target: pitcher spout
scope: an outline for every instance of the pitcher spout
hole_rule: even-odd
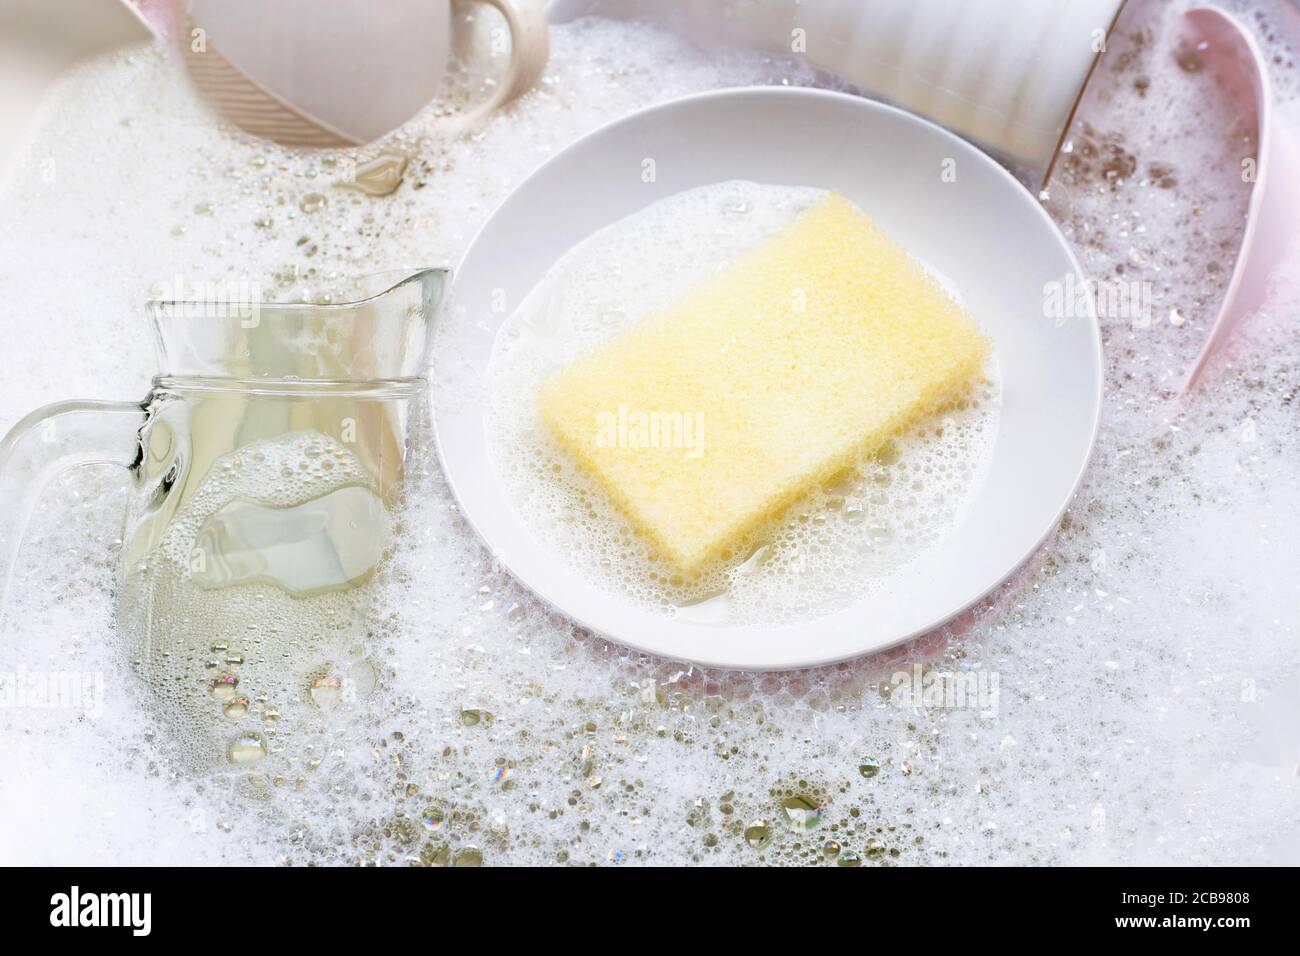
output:
[[[213,380],[331,383],[398,381],[425,378],[433,321],[442,302],[450,272],[442,267],[368,274],[312,290],[301,290],[287,300],[279,296],[264,296],[255,284],[244,283],[223,287],[179,287],[170,291],[173,296],[148,302],[162,378]]]

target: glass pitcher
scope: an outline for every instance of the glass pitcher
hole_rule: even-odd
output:
[[[342,291],[347,301],[328,305],[237,302],[154,301],[149,304],[161,371],[141,403],[80,401],[55,403],[26,416],[0,443],[0,600],[7,601],[11,573],[28,517],[44,484],[65,469],[108,462],[130,469],[131,478],[116,616],[133,667],[143,678],[173,730],[184,760],[193,765],[295,763],[303,754],[285,754],[283,739],[327,710],[366,695],[377,678],[364,653],[365,621],[376,568],[391,547],[393,510],[401,497],[410,432],[426,420],[426,374],[431,328],[447,279],[445,269],[359,278]]]

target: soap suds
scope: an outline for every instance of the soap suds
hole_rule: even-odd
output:
[[[1132,0],[1071,137],[1081,152],[1087,123],[1100,160],[1058,168],[1048,204],[1096,279],[1120,275],[1152,285],[1151,323],[1105,314],[1106,402],[1097,455],[1060,531],[1029,567],[955,634],[870,660],[787,674],[732,674],[647,658],[585,635],[498,570],[457,512],[427,443],[414,467],[395,560],[379,582],[368,651],[384,675],[377,692],[344,713],[321,774],[250,793],[176,770],[150,695],[132,677],[113,618],[126,479],[113,468],[86,469],[56,482],[42,500],[20,562],[13,609],[0,643],[0,672],[102,674],[102,708],[0,707],[0,854],[7,863],[440,863],[547,863],[818,862],[830,835],[870,865],[1022,863],[1295,863],[1300,861],[1300,644],[1295,612],[1300,603],[1300,347],[1294,271],[1196,394],[1177,395],[1221,295],[1244,208],[1236,117],[1205,72],[1184,71],[1175,60],[1174,19],[1190,3]],[[813,82],[804,66],[759,57],[706,55],[654,27],[589,19],[555,29],[544,86],[463,143],[446,144],[422,117],[389,141],[414,153],[400,190],[380,202],[330,187],[358,158],[351,153],[301,156],[213,129],[176,67],[147,52],[91,65],[64,82],[0,200],[0,298],[7,359],[0,385],[0,428],[48,400],[142,397],[154,364],[141,304],[160,281],[245,279],[306,292],[337,274],[456,259],[492,207],[538,162],[595,126],[654,101],[724,85]],[[893,692],[892,674],[916,660],[957,675],[999,677],[997,710],[911,708]],[[1266,36],[1283,117],[1300,119],[1300,81],[1277,2],[1233,1]],[[802,796],[821,811],[817,829],[795,834],[783,802]],[[329,200],[310,214],[299,205],[311,193]]]

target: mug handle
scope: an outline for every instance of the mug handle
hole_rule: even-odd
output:
[[[505,18],[511,37],[511,61],[506,74],[491,97],[484,103],[465,115],[460,122],[466,125],[479,120],[521,95],[533,86],[540,77],[549,57],[549,29],[540,0],[478,0],[496,8]]]
[[[41,492],[52,479],[73,468],[96,464],[113,464],[130,469],[141,460],[140,432],[148,417],[143,404],[129,402],[67,401],[44,406],[21,419],[0,442],[0,499],[5,505],[0,511],[0,628],[4,623],[11,582],[22,541]]]

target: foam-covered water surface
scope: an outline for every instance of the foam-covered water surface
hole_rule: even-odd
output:
[[[1300,343],[1293,271],[1193,395],[1178,394],[1226,284],[1248,195],[1239,164],[1253,149],[1252,133],[1175,41],[1180,0],[1130,0],[1045,199],[1093,277],[1136,289],[1138,307],[1103,308],[1107,401],[1095,459],[1059,532],[1018,578],[944,634],[882,657],[794,674],[728,674],[642,657],[583,634],[501,573],[456,512],[427,439],[417,448],[409,506],[395,524],[396,555],[378,575],[364,654],[377,673],[376,691],[337,710],[315,757],[285,775],[195,774],[174,759],[158,702],[133,674],[114,620],[125,474],[99,467],[58,479],[42,500],[21,557],[0,650],[0,858],[12,863],[675,863],[1300,863],[1300,645],[1295,617],[1300,605]],[[300,155],[222,131],[192,98],[177,63],[148,50],[82,67],[57,89],[0,199],[0,325],[9,348],[0,388],[0,428],[39,404],[65,398],[141,398],[154,365],[142,304],[154,291],[202,282],[249,282],[312,298],[343,274],[455,260],[496,202],[538,162],[599,123],[672,96],[731,84],[825,82],[802,64],[741,54],[719,58],[651,25],[584,20],[553,30],[551,63],[540,89],[464,141],[448,141],[424,115],[372,150]],[[1300,84],[1281,0],[1231,2],[1263,36],[1286,119],[1300,121]],[[412,155],[397,192],[379,199],[334,185],[383,146]],[[473,321],[452,308],[445,322]]]

